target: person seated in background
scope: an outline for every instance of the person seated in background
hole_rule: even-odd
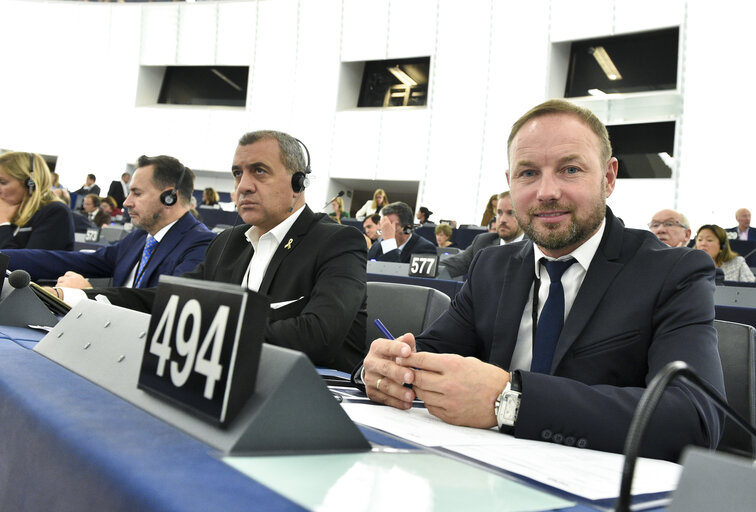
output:
[[[656,213],[652,218],[648,225],[651,232],[655,234],[660,241],[671,247],[686,247],[690,241],[691,235],[690,224],[687,219],[682,213],[669,209],[665,209]]]
[[[466,249],[439,262],[439,266],[448,270],[451,277],[457,277],[466,275],[474,256],[480,251],[488,247],[504,245],[522,240],[524,236],[514,214],[510,192],[506,191],[498,195],[496,210],[495,224],[496,230],[492,233],[484,233],[477,235]]]
[[[50,172],[46,162],[40,155],[22,152],[11,152],[0,155],[0,249],[17,248],[35,248],[58,249],[69,251],[74,248],[74,224],[71,210],[52,192]]]
[[[188,212],[194,177],[193,173],[174,158],[167,156],[147,157],[142,155],[139,159],[130,193],[124,203],[130,211],[135,229],[120,241],[90,253],[43,250],[14,250],[4,251],[10,258],[9,269],[23,269],[28,271],[33,279],[58,279],[55,294],[72,304],[86,295],[78,289],[92,288],[85,276],[92,278],[112,278],[115,286],[138,287],[156,286],[160,275],[180,275],[195,268],[203,259],[207,245],[216,237],[205,225],[200,223]],[[179,200],[170,207],[160,201],[160,193],[175,188]],[[176,185],[184,170],[183,179]]]
[[[374,214],[380,214],[382,208],[388,204],[388,197],[383,189],[376,189],[372,198],[374,199],[366,201],[364,205],[356,212],[355,217],[358,220],[363,221],[367,217]]]
[[[342,197],[337,197],[331,202],[332,212],[328,214],[332,218],[338,223],[341,224],[341,219],[349,217],[348,213],[344,211],[345,207]]]
[[[417,221],[418,219],[418,224],[423,225],[430,224],[434,224],[429,218],[434,213],[426,207],[423,206],[418,209],[416,216]]]
[[[93,221],[97,227],[104,227],[109,226],[116,214],[116,202],[112,197],[109,196],[101,198],[99,208],[95,214]]]
[[[99,196],[100,192],[100,187],[96,183],[96,175],[89,173],[86,178],[85,183],[80,189],[74,191],[74,195],[75,194],[83,196],[85,195],[92,194]]]
[[[480,251],[470,269],[469,278],[443,315],[420,335],[405,334],[393,340],[380,338],[372,342],[361,372],[354,371],[355,381],[362,381],[371,400],[402,409],[410,409],[415,398],[422,400],[429,413],[450,424],[489,429],[497,426],[501,432],[520,438],[621,453],[634,412],[650,381],[670,362],[683,361],[724,397],[724,382],[714,325],[714,265],[703,253],[688,248],[660,249],[666,246],[647,230],[627,229],[605,204],[617,184],[618,160],[613,157],[607,129],[591,111],[563,100],[550,100],[530,110],[514,123],[507,143],[508,169],[506,173],[516,218],[530,240]],[[725,418],[709,399],[685,382],[677,381],[665,389],[649,423],[639,452],[643,456],[676,461],[686,445],[717,447]]]
[[[379,231],[380,215],[375,214],[366,218],[363,223],[364,232],[364,236],[366,240],[367,246],[369,248],[380,238]]]
[[[411,254],[416,253],[436,254],[436,246],[422,236],[413,234],[413,216],[412,209],[404,202],[395,202],[387,205],[382,209],[382,217],[379,225],[381,232],[381,241],[372,245],[368,253],[368,260],[372,259],[383,261],[409,263],[411,258]]]
[[[457,244],[451,241],[452,233],[453,233],[452,229],[449,225],[445,224],[441,224],[435,227],[435,234],[437,246],[442,248],[451,247],[457,247]]]
[[[729,238],[747,241],[756,241],[756,228],[750,227],[751,213],[747,208],[741,208],[736,211],[735,217],[738,224],[736,227],[727,229],[726,232],[734,234]]]
[[[748,266],[744,258],[731,250],[726,231],[718,225],[708,224],[700,227],[697,232],[695,248],[706,252],[712,259],[717,267],[721,268],[724,273],[724,281],[756,282],[756,278]]]
[[[486,206],[480,225],[483,226],[488,226],[490,221],[495,217],[496,213],[495,213],[499,196],[499,194],[493,194],[489,199]]]
[[[98,195],[94,194],[89,194],[84,197],[82,204],[82,212],[90,221],[94,222],[95,217],[99,210],[101,199]]]
[[[205,208],[220,208],[220,198],[218,192],[212,187],[208,187],[203,190],[202,202],[200,207]]]
[[[241,137],[233,158],[231,173],[234,179],[239,214],[244,224],[225,230],[209,245],[203,262],[182,277],[239,285],[267,297],[271,303],[267,325],[261,326],[264,342],[305,353],[315,365],[350,372],[365,354],[366,313],[366,246],[358,230],[334,223],[325,213],[314,213],[306,204],[304,182],[307,167],[302,146],[296,139],[285,133],[267,130],[247,133]],[[103,288],[86,291],[88,298],[105,295],[112,304],[145,312],[151,311],[156,289]]]
[[[124,199],[129,195],[129,183],[131,179],[131,175],[127,172],[121,174],[121,179],[112,181],[109,187],[107,195],[115,199],[118,208],[123,208]]]
[[[64,187],[60,183],[59,179],[59,175],[55,172],[50,172],[53,193],[61,199],[67,206],[71,207],[71,199],[69,191]]]

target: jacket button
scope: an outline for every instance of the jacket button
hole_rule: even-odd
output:
[[[576,439],[572,436],[567,436],[564,441],[564,444],[567,446],[574,446],[576,442]]]
[[[547,441],[551,439],[552,435],[553,434],[551,430],[547,429],[544,429],[541,433],[541,438],[545,441]]]
[[[579,448],[587,448],[588,444],[588,443],[587,439],[583,438],[581,438],[577,440],[577,442],[576,446]]]
[[[564,438],[563,434],[557,433],[553,435],[552,440],[555,443],[561,444],[563,442]]]

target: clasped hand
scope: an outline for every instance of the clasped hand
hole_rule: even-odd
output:
[[[394,340],[382,339],[374,340],[364,363],[364,378],[367,395],[371,400],[402,409],[409,409],[415,396],[423,401],[430,413],[451,424],[483,428],[495,426],[494,404],[496,399],[510,379],[509,373],[500,368],[473,357],[464,357],[453,354],[439,354],[427,352],[416,352],[414,335],[406,334]],[[412,384],[412,390],[403,385]]]

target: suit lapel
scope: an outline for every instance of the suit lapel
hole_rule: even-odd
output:
[[[147,264],[142,282],[145,287],[149,281],[151,277],[157,270],[167,255],[171,254],[180,241],[185,231],[185,217],[192,214],[187,212],[184,216],[179,219],[168,231],[157,246],[153,254]]]
[[[534,278],[533,257],[533,243],[528,243],[514,256],[509,259],[504,270],[505,274],[498,300],[497,311],[494,328],[490,362],[505,368],[509,368],[512,356],[517,340],[519,328],[524,310]]]
[[[127,283],[126,279],[139,262],[144,248],[146,236],[146,232],[142,231],[139,235],[135,236],[128,245],[122,257],[116,263],[115,270],[113,276],[113,282],[115,286],[132,286],[131,282]]]
[[[553,373],[564,356],[589,322],[616,275],[620,272],[624,265],[617,261],[620,255],[623,235],[623,227],[607,207],[606,229],[602,240],[591,262],[589,269],[579,290],[560,335],[552,362],[551,371]]]
[[[303,211],[283,238],[272,258],[267,268],[259,289],[259,293],[267,295],[273,278],[282,262],[294,251],[309,229],[312,222],[316,221],[316,217],[306,204]]]

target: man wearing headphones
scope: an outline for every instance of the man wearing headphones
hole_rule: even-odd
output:
[[[156,285],[161,274],[179,275],[196,267],[203,259],[207,246],[215,235],[189,213],[190,201],[195,175],[176,159],[168,156],[147,157],[142,155],[139,159],[131,191],[125,202],[136,229],[120,241],[91,253],[45,250],[10,250],[4,251],[10,258],[9,269],[23,269],[28,271],[33,279],[58,279],[57,286],[52,292],[72,304],[86,296],[80,289],[92,288],[87,278],[113,278],[114,285],[139,288]]]
[[[304,191],[310,169],[308,155],[306,164],[300,141],[287,134],[274,131],[258,131],[243,135],[237,147],[231,169],[236,185],[238,213],[245,224],[224,231],[209,246],[204,260],[197,268],[182,277],[239,284],[268,297],[272,301],[263,341],[305,353],[314,364],[349,372],[364,357],[366,314],[366,244],[359,230],[332,222],[327,214],[315,213],[306,205]],[[104,294],[114,304],[144,311],[151,311],[155,289],[141,290],[114,288],[88,291],[88,295]]]
[[[436,254],[436,246],[428,240],[421,236],[416,236],[412,234],[413,216],[413,210],[404,202],[395,202],[389,204],[382,209],[382,218],[380,223],[381,235],[381,241],[372,245],[368,253],[368,259],[393,262],[409,263],[412,253]]]

